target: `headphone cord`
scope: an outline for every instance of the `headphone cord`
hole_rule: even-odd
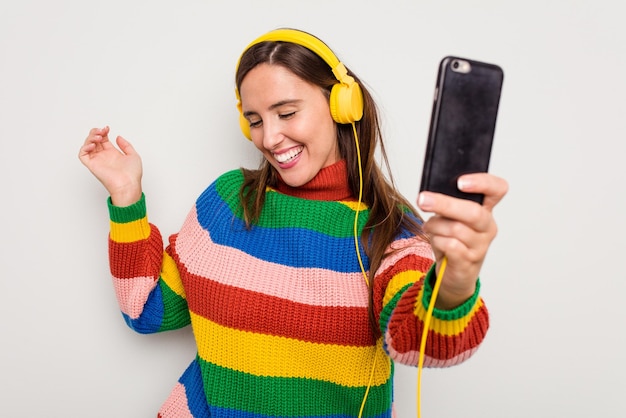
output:
[[[359,192],[357,206],[355,211],[354,226],[354,240],[356,252],[362,274],[367,285],[369,288],[369,280],[363,264],[360,252],[358,241],[358,221],[360,209],[362,201],[363,187],[363,174],[359,142],[355,124],[356,123],[352,122],[353,134],[355,139],[357,156],[358,167],[359,171]]]
[[[355,210],[354,225],[354,240],[355,248],[361,271],[367,287],[369,288],[369,280],[361,257],[358,239],[359,238],[358,229],[358,219],[362,201],[363,185],[363,172],[357,130],[354,122],[352,122],[353,134],[355,139],[359,174],[359,190],[357,206]],[[363,400],[362,401],[358,417],[361,418],[363,413],[364,409],[372,384],[377,361],[377,347],[375,347],[373,364],[368,383]]]
[[[431,297],[429,301],[425,319],[424,318],[422,334],[420,345],[418,365],[417,392],[417,417],[421,418],[421,378],[425,354],[426,341],[427,339],[432,314],[441,283],[447,264],[447,259],[445,255],[441,261],[440,266],[433,289]]]
[[[445,255],[441,262],[440,267],[428,306],[427,312],[424,321],[419,353],[418,368],[417,393],[417,417],[421,418],[421,378],[424,360],[426,342],[435,302],[447,264],[447,259]],[[355,211],[354,226],[354,240],[356,252],[360,267],[362,273],[367,286],[369,287],[369,280],[362,261],[358,240],[358,219],[362,201],[363,185],[363,176],[360,149],[355,123],[351,123],[355,140],[359,173],[359,192],[357,206]],[[361,418],[372,385],[377,359],[376,351],[375,349],[373,365],[364,397],[360,409],[358,417]]]

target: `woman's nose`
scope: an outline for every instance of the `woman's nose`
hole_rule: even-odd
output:
[[[264,121],[263,126],[263,144],[265,148],[269,150],[274,149],[277,145],[281,143],[285,136],[282,133],[281,125],[279,121]]]

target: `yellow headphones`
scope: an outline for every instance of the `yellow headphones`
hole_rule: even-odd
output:
[[[269,32],[256,39],[245,48],[244,52],[254,45],[266,41],[278,41],[298,44],[310,50],[319,56],[329,65],[338,81],[332,88],[329,102],[331,115],[334,121],[341,124],[349,124],[360,120],[363,114],[363,98],[361,88],[354,78],[348,75],[346,67],[339,60],[326,44],[317,38],[305,32],[293,29],[278,29]],[[239,120],[242,131],[245,137],[251,139],[249,123],[243,115],[240,95],[236,88],[237,106],[240,116]]]

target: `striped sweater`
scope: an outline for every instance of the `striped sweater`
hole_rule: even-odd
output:
[[[368,317],[368,290],[355,252],[353,231],[355,210],[360,210],[358,230],[362,231],[369,209],[357,206],[347,187],[344,161],[322,170],[316,179],[304,187],[269,189],[260,219],[251,229],[245,228],[237,195],[244,176],[239,169],[223,174],[200,195],[179,232],[171,236],[165,249],[160,231],[147,221],[145,197],[130,207],[115,207],[109,202],[110,219],[109,256],[115,290],[124,319],[131,328],[143,334],[180,328],[191,324],[197,345],[197,354],[159,411],[159,417],[333,417],[340,418],[357,417],[373,369],[373,377],[363,417],[392,417],[392,390],[394,362],[417,365],[421,332],[433,274],[431,248],[423,240],[402,233],[392,245],[394,251],[382,263],[374,279],[374,309],[381,337],[374,337]],[[452,311],[435,310],[426,346],[425,367],[447,367],[462,362],[478,348],[488,328],[488,314],[477,289],[473,297]],[[369,261],[363,256],[366,270]]]

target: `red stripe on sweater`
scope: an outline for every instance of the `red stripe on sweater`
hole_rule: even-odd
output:
[[[136,277],[151,277],[158,278],[161,271],[163,256],[163,241],[160,233],[156,227],[150,224],[151,232],[148,239],[129,243],[121,243],[115,242],[109,239],[109,255],[111,272],[114,277],[122,279],[130,279]],[[137,258],[137,254],[143,255]]]
[[[240,330],[279,336],[317,343],[356,346],[370,346],[375,344],[370,325],[366,308],[346,307],[324,307],[303,304],[280,298],[222,284],[212,280],[191,274],[185,271],[182,275],[190,311],[221,325]]]
[[[483,340],[489,326],[489,318],[487,308],[483,305],[475,313],[465,330],[455,336],[447,336],[439,334],[432,330],[428,331],[425,353],[429,356],[441,360],[451,359],[466,351],[477,347]],[[422,287],[421,283],[412,286],[403,296],[395,309],[388,326],[388,331],[392,337],[394,349],[401,353],[419,350],[419,341],[423,328],[423,323],[414,313],[416,299]]]
[[[425,275],[432,265],[432,260],[415,254],[410,254],[398,260],[398,261],[384,271],[376,275],[374,282],[374,306],[377,308],[375,312],[377,322],[380,318],[380,313],[383,307],[382,305],[386,290],[392,278],[396,275],[405,271],[411,270],[421,272]]]

